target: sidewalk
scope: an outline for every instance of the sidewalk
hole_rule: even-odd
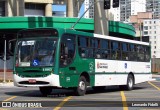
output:
[[[152,74],[152,77],[155,78],[160,78],[160,74]]]
[[[13,73],[11,72],[6,72],[5,76],[6,82],[13,82]],[[2,83],[4,79],[4,72],[0,72],[0,83]]]
[[[14,87],[13,80],[13,73],[11,72],[6,72],[5,77],[5,83],[3,82],[4,80],[4,72],[0,72],[0,87]]]
[[[156,80],[154,81],[160,81],[160,74],[152,74],[152,78]]]
[[[7,82],[9,83],[5,82],[7,83],[1,83],[0,81],[0,87],[13,87],[14,86],[13,82]]]

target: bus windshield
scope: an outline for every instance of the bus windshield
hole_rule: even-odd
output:
[[[16,60],[16,66],[24,67],[25,66],[29,67],[32,66],[54,66],[55,48],[56,50],[57,43],[57,39],[55,38],[41,38],[39,39],[23,40],[19,40],[18,43],[17,55]]]

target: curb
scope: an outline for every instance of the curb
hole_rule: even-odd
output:
[[[6,79],[7,84],[8,83],[13,82],[13,80],[11,79]],[[4,80],[2,79],[0,79],[0,83],[3,83]]]
[[[6,83],[8,82],[4,83],[0,83],[0,87],[14,87],[14,86],[13,82],[8,83],[10,82]]]

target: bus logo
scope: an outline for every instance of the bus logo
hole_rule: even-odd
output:
[[[101,63],[97,62],[97,68],[100,69],[108,69],[108,63]]]
[[[126,70],[127,68],[127,63],[123,64],[126,66],[124,66]]]
[[[92,61],[89,65],[89,69],[92,70],[94,69],[94,65]]]

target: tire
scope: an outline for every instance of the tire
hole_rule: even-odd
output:
[[[121,90],[128,90],[129,91],[133,89],[134,83],[134,79],[132,75],[128,75],[127,81],[127,85],[121,85],[119,86]]]
[[[75,95],[80,96],[81,96],[85,95],[87,86],[86,85],[86,78],[83,76],[82,75],[79,79],[78,87],[74,88],[75,94]]]
[[[41,93],[43,96],[47,96],[47,95],[51,94],[52,90],[52,88],[50,87],[39,87],[39,89]]]

